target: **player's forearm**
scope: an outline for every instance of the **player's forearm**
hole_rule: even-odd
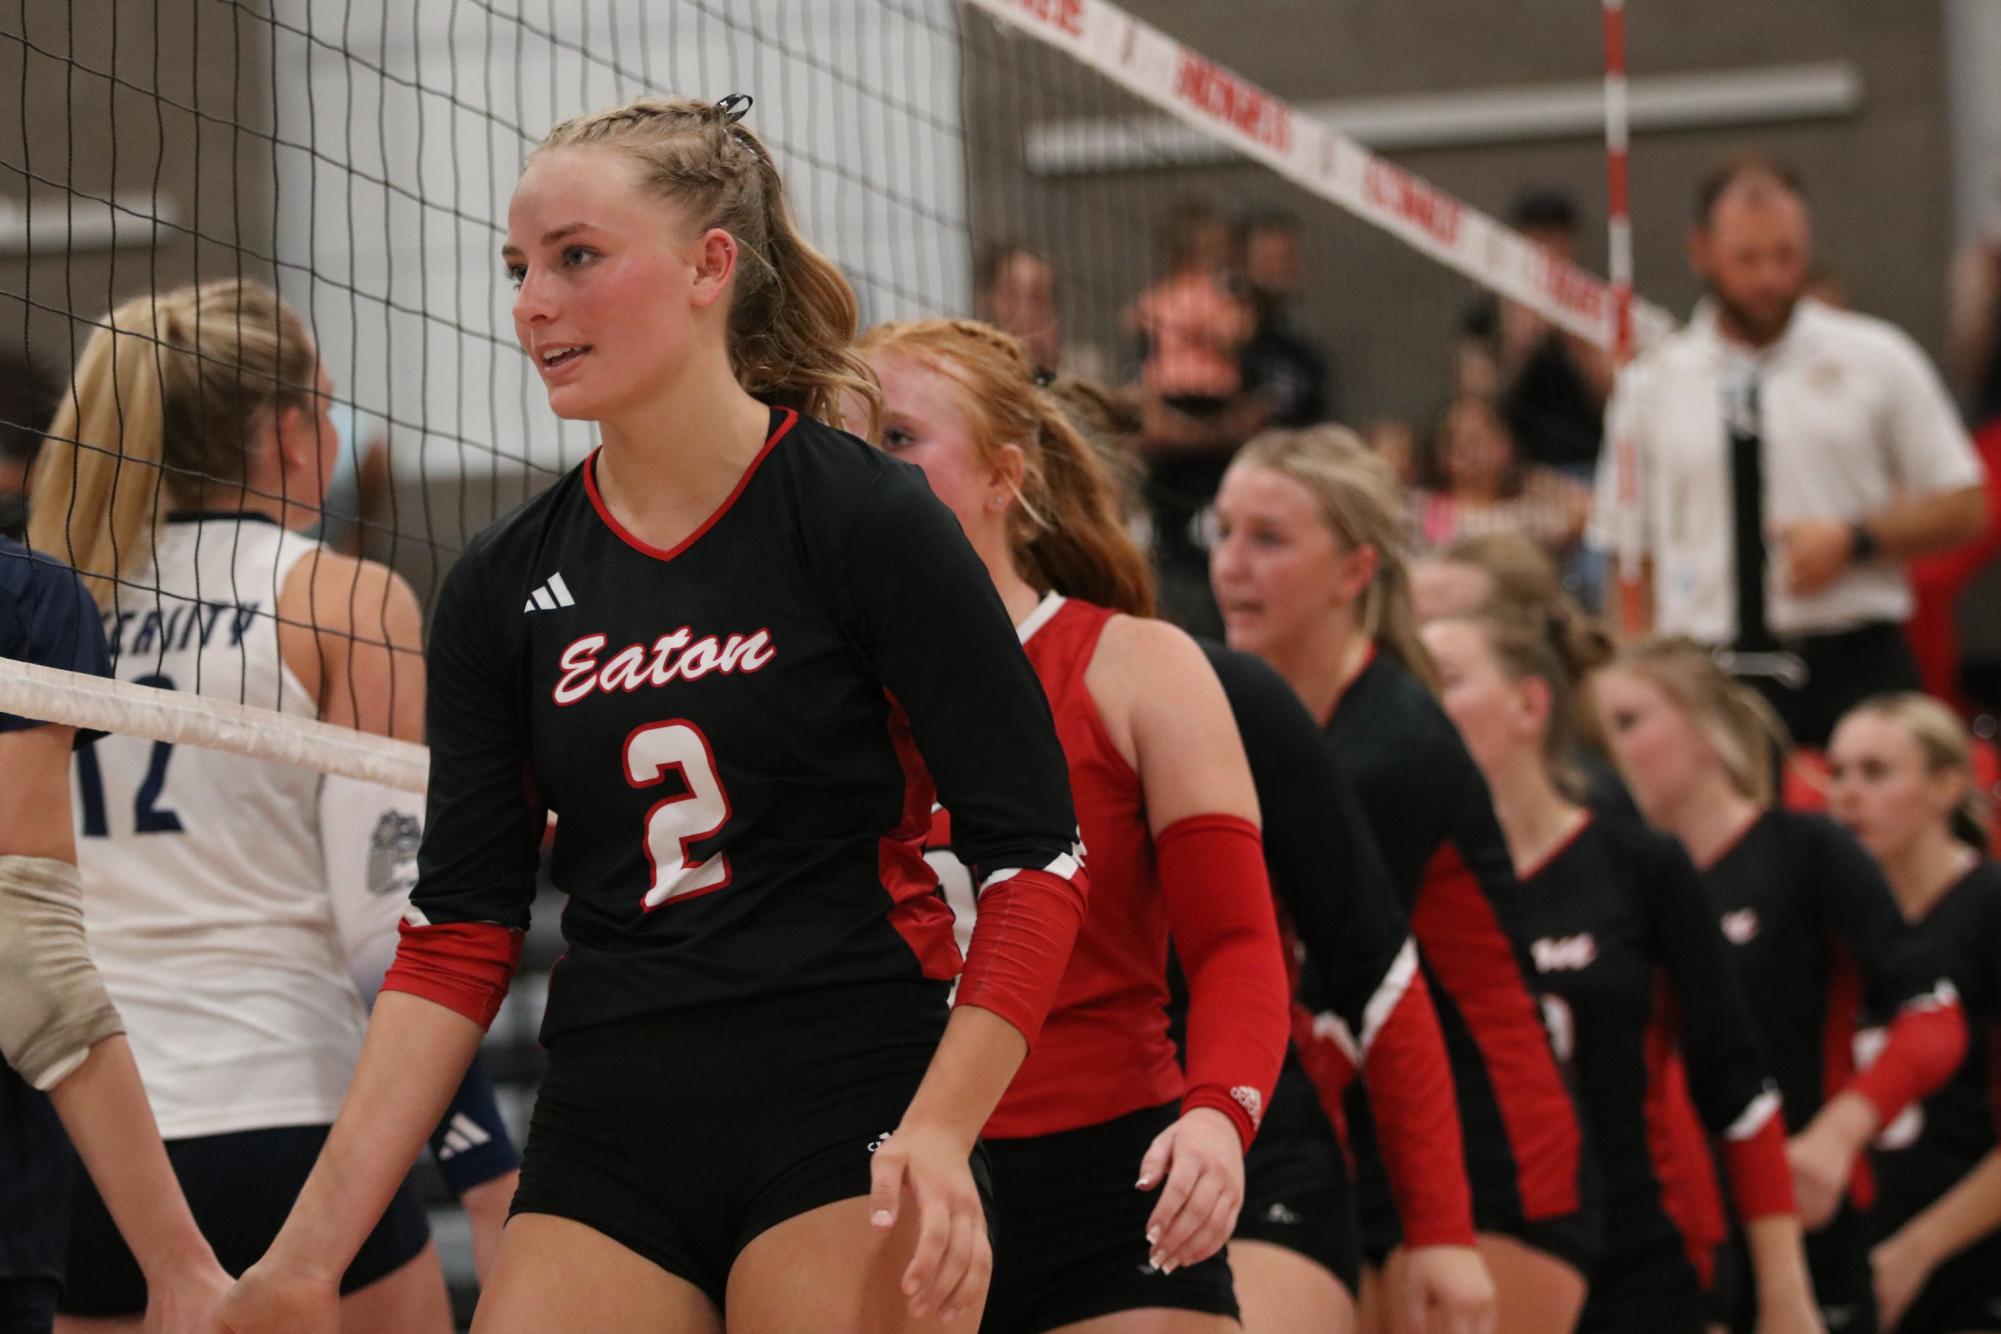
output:
[[[1984,490],[1978,485],[1948,492],[1908,499],[1866,518],[1863,522],[1883,557],[1908,558],[1954,548],[1978,539],[1985,531],[1987,520]]]
[[[380,996],[371,1015],[363,1051],[339,1114],[311,1174],[269,1254],[281,1266],[302,1273],[333,1277],[343,1272],[381,1216],[455,1092],[484,1032],[479,1024],[443,1005],[393,990]]]
[[[1804,1258],[1801,1227],[1797,1215],[1781,1214],[1752,1219],[1745,1224],[1747,1246],[1755,1278],[1758,1303],[1762,1309],[1782,1308],[1804,1295],[1811,1299],[1811,1286]]]
[[[213,1261],[210,1247],[196,1226],[170,1164],[127,1041],[121,1034],[97,1042],[79,1067],[50,1090],[51,1101],[115,1223],[144,1273],[151,1279]]]
[[[1969,1172],[1925,1210],[1913,1217],[1892,1239],[1916,1247],[1935,1268],[2001,1226],[2001,1150],[1990,1151]]]
[[[945,1034],[903,1119],[903,1126],[930,1125],[965,1141],[970,1150],[1027,1054],[1027,1042],[1020,1030],[997,1014],[973,1004],[954,1007]]]
[[[1852,1161],[1878,1132],[1880,1119],[1873,1103],[1861,1093],[1851,1088],[1838,1093],[1824,1104],[1801,1133],[1802,1138],[1810,1136],[1824,1141],[1837,1148]]]

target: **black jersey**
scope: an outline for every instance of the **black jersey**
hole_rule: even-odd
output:
[[[1761,813],[1739,839],[1704,871],[1704,880],[1755,1015],[1783,1097],[1787,1126],[1801,1130],[1853,1074],[1852,1045],[1865,1002],[1872,1011],[1891,1014],[1934,992],[1939,976],[1908,932],[1880,869],[1848,834],[1823,816],[1774,808]]]
[[[672,551],[652,548],[622,530],[596,493],[593,458],[472,542],[444,583],[431,640],[428,727],[432,758],[428,822],[412,904],[427,922],[526,926],[546,808],[558,814],[551,878],[570,898],[562,918],[567,951],[553,973],[543,1037],[618,1018],[845,984],[929,980],[940,997],[960,963],[949,910],[920,854],[935,782],[955,817],[955,842],[981,883],[1014,870],[1074,870],[1076,822],[1048,706],[986,571],[920,472],[814,420],[774,409],[770,440],[718,513]]]
[[[1942,966],[1959,993],[1969,1034],[1965,1057],[1948,1082],[1883,1130],[1874,1154],[1878,1191],[1874,1222],[1880,1235],[1888,1235],[1931,1204],[1996,1147],[1996,1059],[2001,1053],[2001,864],[1983,859],[1913,923],[1913,934]]]
[[[1576,1107],[1541,1022],[1517,915],[1520,893],[1486,785],[1451,721],[1421,683],[1379,652],[1342,694],[1325,734],[1352,779],[1401,906],[1409,916],[1453,1069],[1476,1221],[1483,1230],[1519,1232],[1524,1224],[1577,1216],[1587,1207],[1582,1132]],[[1374,1129],[1361,1098],[1349,1097],[1348,1108],[1365,1211],[1386,1186],[1377,1165]]]
[[[1591,1147],[1605,1188],[1605,1250],[1598,1271],[1624,1283],[1637,1280],[1623,1269],[1646,1268],[1657,1291],[1668,1279],[1679,1281],[1691,1303],[1698,1288],[1682,1239],[1664,1207],[1653,1147],[1665,1132],[1658,1114],[1664,1076],[1662,1054],[1678,1046],[1696,1106],[1712,1136],[1745,1139],[1778,1112],[1776,1093],[1725,943],[1697,872],[1675,840],[1633,824],[1594,817],[1522,880],[1522,920],[1544,1005],[1561,1053],[1572,1062]],[[1775,1146],[1770,1166],[1785,1186],[1785,1165]]]
[[[0,1059],[0,1278],[61,1278],[74,1160],[51,1102]],[[0,657],[94,676],[110,675],[109,652],[97,608],[71,569],[10,539],[0,538]],[[38,721],[0,712],[0,733],[44,726]],[[79,745],[94,734],[79,734]]]

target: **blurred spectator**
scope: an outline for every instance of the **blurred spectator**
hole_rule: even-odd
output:
[[[1384,457],[1393,468],[1400,488],[1407,490],[1418,485],[1419,449],[1417,434],[1408,422],[1394,418],[1380,418],[1369,424],[1362,433],[1365,442],[1371,451]]]
[[[988,249],[979,268],[975,307],[977,317],[1021,339],[1039,369],[1050,374],[1058,371],[1062,356],[1062,328],[1055,270],[1044,256],[1020,243],[1003,242]]]
[[[28,473],[56,408],[54,382],[29,360],[16,356],[0,356],[0,537],[22,540],[26,524],[26,489]]]
[[[1330,373],[1325,355],[1291,326],[1291,309],[1302,279],[1299,224],[1289,215],[1281,213],[1254,214],[1239,225],[1238,234],[1244,285],[1255,316],[1255,326],[1241,356],[1245,387],[1262,398],[1268,425],[1303,427],[1339,416],[1331,390]]]
[[[1690,243],[1692,264],[1710,290],[1685,327],[1624,373],[1609,414],[1610,438],[1630,448],[1638,471],[1631,492],[1622,490],[1620,451],[1609,452],[1601,468],[1592,535],[1598,546],[1645,558],[1654,627],[1727,650],[1732,669],[1766,694],[1800,742],[1822,746],[1841,713],[1868,694],[1919,687],[1918,671],[1899,627],[1913,607],[1902,563],[1974,540],[1987,526],[1979,463],[1936,372],[1910,338],[1881,320],[1831,309],[1803,295],[1813,261],[1807,207],[1797,177],[1771,158],[1753,156],[1732,160],[1702,183]]]
[[[1255,323],[1251,307],[1230,289],[1233,239],[1226,221],[1204,204],[1186,202],[1169,215],[1163,237],[1164,276],[1136,299],[1127,316],[1144,344],[1140,383],[1144,420],[1141,447],[1147,457],[1147,484],[1163,615],[1193,632],[1220,638],[1221,625],[1209,586],[1206,555],[1196,530],[1238,445],[1262,424],[1264,409],[1256,395],[1244,394],[1240,355]]]
[[[1230,289],[1229,270],[1233,255],[1232,237],[1225,221],[1205,204],[1190,202],[1175,208],[1168,221],[1164,238],[1165,273],[1161,280],[1141,294],[1130,311],[1130,321],[1145,343],[1141,382],[1146,391],[1180,413],[1211,421],[1232,405],[1244,384],[1239,356],[1255,325],[1254,312]]]
[[[1582,534],[1591,498],[1587,487],[1554,469],[1529,465],[1520,457],[1506,421],[1491,401],[1468,393],[1455,399],[1443,414],[1429,450],[1420,458],[1419,489],[1409,495],[1413,550],[1425,553],[1472,535],[1510,531],[1529,538],[1556,557],[1569,550]]]
[[[1568,470],[1581,479],[1587,478],[1598,456],[1604,408],[1614,370],[1608,354],[1577,336],[1556,329],[1538,314],[1515,303],[1489,297],[1476,305],[1465,318],[1460,363],[1460,391],[1492,397],[1499,405],[1527,462]],[[1509,221],[1530,241],[1556,260],[1576,262],[1579,219],[1574,201],[1561,191],[1537,188],[1525,192],[1514,202]]]
[[[1977,426],[2001,416],[2001,223],[1996,223],[1956,255],[1948,295],[1947,359],[1955,385],[1966,408],[1968,420]]]
[[[1913,560],[1907,569],[1915,606],[1905,625],[1906,636],[1916,658],[1925,691],[1947,702],[1963,716],[1970,716],[1975,708],[1963,674],[1959,615],[1962,594],[1995,558],[2001,555],[2001,416],[1994,416],[1976,430],[1973,439],[1984,469],[1988,527],[1985,536],[1973,543]]]

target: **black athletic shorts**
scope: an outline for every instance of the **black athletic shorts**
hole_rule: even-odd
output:
[[[195,1221],[226,1271],[238,1276],[264,1255],[291,1210],[328,1134],[327,1125],[254,1130],[168,1141],[166,1149]],[[143,1274],[86,1172],[76,1174],[62,1311],[68,1315],[97,1317],[141,1315],[146,1307],[147,1292]],[[406,1180],[342,1277],[341,1292],[354,1292],[392,1273],[417,1256],[431,1240],[426,1215],[414,1187]]]
[[[1536,1219],[1525,1217],[1511,1159],[1499,1145],[1484,1144],[1469,1151],[1467,1169],[1475,1232],[1507,1237],[1570,1266],[1583,1276],[1592,1272],[1602,1245],[1602,1187],[1596,1167],[1587,1157],[1579,1166],[1580,1207],[1572,1213]],[[1350,1089],[1345,1105],[1356,1158],[1356,1208],[1365,1263],[1379,1268],[1392,1250],[1402,1244],[1402,1227],[1385,1169],[1375,1149],[1373,1123],[1363,1087],[1359,1081]]]
[[[0,1277],[0,1334],[50,1334],[56,1314],[61,1285],[56,1279],[45,1277]]]
[[[564,1034],[554,1042],[534,1109],[512,1212],[546,1214],[581,1222],[701,1289],[723,1310],[730,1271],[739,1253],[764,1230],[816,1208],[871,1192],[871,1153],[899,1123],[936,1051],[948,1013],[943,985],[919,981],[869,984],[753,999],[615,1022]],[[975,1176],[986,1190],[984,1164],[975,1155]]]
[[[1153,1140],[1179,1117],[1178,1105],[1171,1103],[1079,1129],[1030,1138],[987,1141],[996,1195],[995,1268],[980,1334],[1031,1334],[1122,1311],[1164,1307],[1236,1317],[1238,1313],[1230,1271],[1222,1253],[1166,1275],[1151,1268],[1145,1231],[1160,1190],[1142,1191],[1135,1187],[1140,1163]]]
[[[1632,1212],[1635,1219],[1650,1220],[1623,1234],[1614,1226],[1606,1248],[1591,1269],[1585,1305],[1576,1328],[1578,1334],[1704,1334],[1707,1322],[1699,1275],[1687,1257],[1685,1241],[1675,1227],[1656,1207]]]
[[[1246,1158],[1246,1194],[1232,1240],[1266,1243],[1288,1249],[1332,1272],[1353,1297],[1358,1292],[1360,1266],[1360,1241],[1350,1176],[1344,1153],[1308,1077],[1290,1059],[1282,1071],[1261,1128]]]

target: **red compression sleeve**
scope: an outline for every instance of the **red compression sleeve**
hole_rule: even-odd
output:
[[[1722,1156],[1739,1217],[1746,1222],[1762,1217],[1797,1213],[1791,1171],[1786,1152],[1787,1133],[1778,1093],[1769,1090],[1754,1100],[1724,1136]]]
[[[1154,837],[1159,879],[1176,949],[1188,981],[1187,1088],[1182,1108],[1213,1107],[1231,1119],[1248,1149],[1277,1080],[1290,1032],[1290,1001],[1260,832],[1250,821],[1232,815],[1206,814],[1178,820]]]
[[[497,924],[480,922],[414,925],[407,920],[400,924],[398,949],[382,983],[382,991],[401,991],[431,1000],[488,1028],[505,997],[522,951],[523,933]]]
[[[954,1004],[989,1009],[1018,1029],[1033,1047],[1064,975],[1084,912],[1089,881],[1081,865],[1071,862],[1073,869],[1067,877],[1048,870],[1016,870],[990,879],[978,895],[976,920]]]
[[[1887,1127],[1906,1107],[1941,1087],[1958,1067],[1965,1054],[1967,1035],[1963,1013],[1956,994],[1948,984],[1933,992],[1907,1002],[1888,1027],[1885,1045],[1875,1062],[1853,1079],[1848,1087],[1865,1097],[1876,1109],[1880,1127]]]
[[[1440,1028],[1425,979],[1415,966],[1414,948],[1407,944],[1369,1007],[1370,1018],[1384,1016],[1362,1039],[1363,1075],[1376,1128],[1376,1136],[1408,1246],[1474,1245],[1475,1236],[1456,1095]]]

